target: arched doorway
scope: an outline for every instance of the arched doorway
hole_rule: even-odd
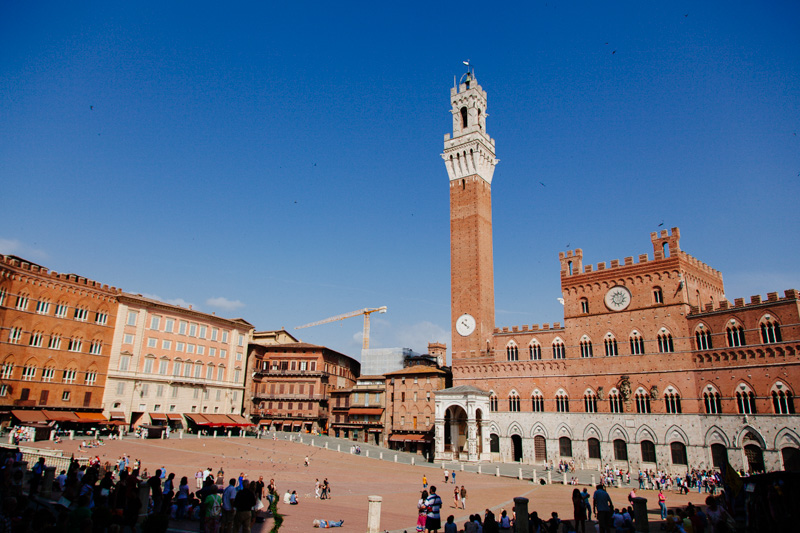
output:
[[[538,435],[534,437],[534,458],[536,463],[543,463],[547,461],[547,456],[546,441],[544,436]]]
[[[517,435],[511,435],[512,451],[512,460],[515,462],[520,462],[523,460],[522,441],[521,436]]]
[[[728,462],[727,449],[725,445],[717,443],[711,445],[712,463],[714,467],[720,469],[720,472],[724,470]]]
[[[490,433],[490,449],[491,453],[498,454],[499,454],[500,450],[499,441],[499,436],[496,434],[492,433],[491,435]]]
[[[452,406],[447,409],[445,416],[445,451],[452,451],[453,460],[458,460],[462,452],[466,457],[467,451],[467,441],[468,437],[467,430],[467,414],[463,408],[459,406]]]
[[[747,460],[749,474],[750,473],[759,473],[765,471],[764,467],[763,454],[762,450],[757,444],[748,444],[744,446],[745,455]]]
[[[800,449],[792,447],[788,447],[781,449],[784,470],[789,471],[796,472],[800,472]]]

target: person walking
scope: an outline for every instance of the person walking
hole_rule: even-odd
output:
[[[461,498],[460,497],[461,502],[462,510],[465,510],[466,506],[466,502],[467,492],[465,486],[461,486],[460,490],[460,494]]]
[[[587,519],[586,512],[586,507],[583,498],[579,489],[575,488],[572,493],[573,515],[575,522],[575,527],[576,533],[585,533],[585,524]]]
[[[441,527],[440,510],[442,504],[442,500],[436,493],[436,486],[430,486],[430,493],[426,501],[427,514],[425,527],[428,532],[438,532]]]
[[[427,475],[423,474],[422,479],[423,489],[427,489],[428,485],[428,481],[426,476]]]
[[[599,533],[610,533],[611,527],[611,521],[613,509],[613,504],[609,495],[605,490],[604,485],[600,484],[597,488],[593,495],[593,504],[594,510],[599,526]]]
[[[449,481],[449,472],[446,468],[444,471],[444,479],[446,485]]]
[[[454,503],[453,507],[457,509],[461,508],[460,507],[460,493],[459,488],[457,485],[454,489],[453,495],[454,499]]]

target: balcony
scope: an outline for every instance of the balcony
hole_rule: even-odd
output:
[[[256,369],[255,374],[260,377],[268,377],[272,376],[277,377],[292,376],[315,377],[326,377],[328,374],[320,370],[299,370],[281,369],[277,370],[269,369]]]
[[[250,400],[255,401],[267,400],[276,401],[323,401],[328,399],[327,394],[313,394],[315,395],[302,394],[258,393],[254,393]]]

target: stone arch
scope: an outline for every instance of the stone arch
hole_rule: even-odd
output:
[[[556,431],[556,435],[561,436],[568,436],[572,440],[574,440],[573,435],[572,429],[569,425],[565,423],[561,423]]]
[[[800,448],[800,436],[795,430],[784,427],[777,433],[774,443],[774,449],[779,450],[786,447],[791,447]]]
[[[650,427],[646,425],[641,425],[638,429],[635,436],[635,442],[639,443],[645,440],[649,440],[655,444],[659,444],[656,434]]]
[[[704,440],[705,446],[709,447],[713,444],[721,444],[728,448],[730,447],[730,441],[728,437],[722,429],[715,425],[708,429],[705,435]]]
[[[498,435],[499,436],[500,436],[502,432],[501,431],[498,424],[494,421],[489,422],[489,433],[493,433]]]
[[[602,434],[598,427],[592,423],[588,423],[584,429],[583,440],[587,440],[593,437],[599,440],[603,440],[602,438]]]
[[[629,443],[630,441],[628,434],[622,426],[618,424],[614,424],[609,431],[608,441],[611,442],[617,438],[620,438],[624,440]]]
[[[744,439],[746,435],[750,434],[753,438],[760,446],[762,449],[766,449],[766,442],[761,433],[750,425],[746,425],[738,432],[734,440],[734,445],[737,447],[742,447],[744,444]]]
[[[690,441],[687,435],[683,429],[676,425],[672,425],[665,433],[665,438],[664,442],[670,443],[677,441],[682,443],[687,446],[689,445]]]
[[[524,434],[521,425],[517,421],[513,421],[508,427],[506,434],[508,436],[516,435],[523,436]]]
[[[531,437],[534,437],[538,435],[545,437],[545,439],[549,438],[548,433],[544,425],[540,422],[536,422],[531,429],[530,434]]]

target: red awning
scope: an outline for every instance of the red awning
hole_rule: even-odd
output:
[[[22,423],[26,423],[47,422],[48,420],[43,411],[35,410],[37,411],[12,410],[11,412],[14,417]]]
[[[100,413],[76,412],[75,414],[81,419],[88,422],[105,422],[108,420]]]
[[[232,414],[228,414],[230,415],[226,415],[232,422],[238,426],[248,426],[253,425],[249,420],[244,417],[240,415]]]
[[[384,408],[350,408],[347,415],[365,415],[380,416],[383,412]]]
[[[173,421],[182,421],[183,419],[182,415],[178,413],[167,413],[166,415],[168,420]]]
[[[430,442],[430,438],[426,435],[422,434],[394,434],[389,437],[389,442]]]
[[[259,425],[261,425],[268,426],[272,424],[272,421],[270,420],[263,420],[263,419],[259,421]]]
[[[204,414],[209,423],[213,427],[231,427],[236,425],[225,415],[219,414]]]
[[[125,413],[120,411],[111,411],[109,415],[109,419],[112,420],[125,420],[126,418]]]
[[[301,425],[301,423],[299,422],[293,422],[293,427],[300,427]]]
[[[191,420],[197,425],[209,425],[210,423],[207,418],[203,415],[198,413],[184,413],[185,416]]]
[[[42,412],[49,420],[59,422],[86,422],[80,419],[74,412],[66,411],[51,411],[43,410]]]
[[[167,418],[166,414],[162,413],[156,413],[153,412],[149,413],[152,422],[159,421],[165,421],[168,419]]]

